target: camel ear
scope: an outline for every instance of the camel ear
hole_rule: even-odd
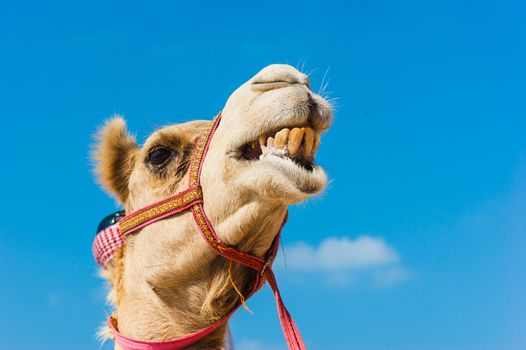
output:
[[[138,147],[134,137],[128,133],[124,119],[117,115],[105,122],[96,137],[97,141],[92,157],[95,162],[95,170],[98,181],[103,188],[124,204],[128,196],[128,187],[130,175],[133,168],[134,160]]]

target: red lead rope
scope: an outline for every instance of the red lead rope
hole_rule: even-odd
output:
[[[275,297],[279,318],[286,341],[290,350],[305,350],[306,348],[299,331],[292,317],[288,311],[281,297],[274,274],[270,266],[277,252],[281,231],[286,221],[286,215],[283,221],[279,231],[274,240],[274,241],[267,254],[267,261],[256,256],[238,251],[222,242],[214,230],[212,225],[206,215],[203,206],[203,201],[192,206],[192,211],[194,219],[203,237],[216,252],[227,259],[249,267],[257,271],[260,276],[264,276],[272,289]],[[196,186],[200,186],[200,177],[204,158],[207,153],[213,134],[219,125],[221,114],[215,120],[213,126],[209,131],[202,135],[195,145],[192,156],[192,162],[190,166],[190,187]],[[251,295],[259,288],[260,282],[256,281]]]
[[[266,262],[258,257],[238,251],[220,241],[208,219],[204,211],[201,203],[193,206],[192,209],[194,219],[202,235],[212,248],[222,256],[230,260],[249,267],[255,270],[266,279],[273,291],[276,300],[276,304],[280,321],[284,335],[290,350],[305,350],[306,348],[299,331],[292,317],[288,311],[284,303],[280,294],[275,276],[270,265],[276,254],[279,243],[280,232],[276,237],[269,251]],[[251,295],[259,289],[260,283],[255,282]],[[285,222],[283,219],[282,227]]]

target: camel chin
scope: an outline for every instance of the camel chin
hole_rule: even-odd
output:
[[[244,164],[246,169],[242,172],[236,181],[242,188],[251,188],[260,195],[267,198],[281,201],[288,204],[298,203],[307,199],[311,196],[318,194],[325,188],[327,181],[327,177],[324,171],[320,166],[314,165],[309,169],[305,168],[286,156],[270,154],[264,155],[258,160],[248,164]]]

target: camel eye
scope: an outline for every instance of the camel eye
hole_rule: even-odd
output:
[[[161,147],[157,147],[150,152],[147,158],[147,160],[151,165],[159,167],[167,163],[170,158],[171,158],[173,153],[171,150]]]

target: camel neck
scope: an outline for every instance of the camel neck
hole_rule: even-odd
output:
[[[123,335],[133,338],[153,341],[175,339],[191,334],[216,323],[242,303],[252,293],[258,273],[252,268],[226,259],[207,247],[196,249],[191,259],[182,264],[176,263],[172,266],[165,263],[148,269],[148,274],[135,274],[136,265],[123,264],[120,273],[125,279],[117,310],[119,322],[118,329]],[[262,254],[268,251],[274,237],[272,233],[279,232],[286,206],[264,206],[265,210],[257,203],[252,202],[247,204],[225,219],[215,218],[214,222],[223,232],[227,232],[224,241],[238,250],[253,254]],[[187,349],[224,349],[225,326],[222,325]],[[254,219],[254,213],[258,213],[258,220]],[[180,256],[174,251],[174,259]],[[197,243],[203,238],[196,237]],[[239,224],[233,226],[231,220]],[[128,253],[134,254],[132,247]],[[140,261],[135,258],[129,260]]]

